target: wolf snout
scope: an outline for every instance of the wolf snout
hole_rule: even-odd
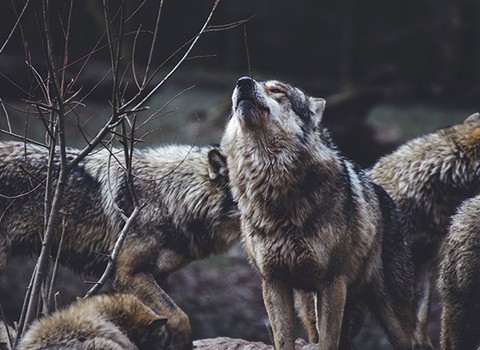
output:
[[[244,99],[251,99],[253,95],[254,91],[254,86],[255,82],[252,78],[248,77],[242,77],[237,81],[236,86],[239,99],[239,100]]]

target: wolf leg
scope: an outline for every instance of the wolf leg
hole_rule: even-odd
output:
[[[433,350],[431,343],[418,336],[415,332],[416,323],[415,306],[413,294],[413,288],[410,292],[407,284],[402,288],[390,281],[386,281],[382,268],[375,272],[368,288],[369,294],[368,300],[369,305],[375,316],[386,332],[392,347],[396,350],[408,350],[412,349],[419,350]]]
[[[160,315],[168,319],[166,326],[172,337],[172,349],[179,350],[192,349],[191,329],[188,317],[175,303],[159,285],[154,277],[158,269],[155,264],[157,257],[154,252],[155,248],[155,244],[148,244],[148,239],[136,239],[132,237],[128,237],[117,259],[114,285],[117,290],[121,292],[134,294],[136,296]]]
[[[293,289],[280,281],[276,280],[271,280],[267,281],[263,279],[262,282],[263,300],[267,311],[273,334],[275,350],[294,350],[294,343],[293,324],[294,318],[293,295]]]
[[[302,323],[307,334],[309,343],[318,343],[319,339],[318,336],[318,332],[316,322],[316,312],[315,297],[315,293],[296,290],[294,294],[295,298],[295,303],[296,309]]]
[[[320,350],[325,350],[338,349],[340,341],[341,332],[347,294],[347,285],[344,276],[339,276],[331,281],[325,283],[318,289],[317,296],[317,320],[320,346]]]
[[[417,325],[415,331],[416,337],[426,339],[429,341],[429,328],[428,330],[432,295],[435,289],[436,281],[436,271],[434,271],[434,266],[430,266],[424,269],[421,274],[417,290],[419,291],[418,295],[419,297],[417,309]]]
[[[435,259],[423,264],[418,270],[416,274],[416,288],[418,297],[417,312],[417,326],[415,331],[417,336],[426,340],[430,341],[428,328],[432,297],[435,290],[437,278],[437,272],[436,267],[439,259]]]
[[[439,260],[440,251],[443,243],[439,240],[428,244],[413,244],[412,249],[412,255],[415,268],[415,289],[417,298],[416,311],[417,322],[415,330],[415,336],[419,339],[426,343],[431,343],[428,330],[431,304],[431,300],[436,287],[437,275],[437,268]]]

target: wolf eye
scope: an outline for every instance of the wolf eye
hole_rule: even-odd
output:
[[[285,91],[281,89],[277,88],[270,88],[269,91],[270,93],[275,94],[285,94]]]

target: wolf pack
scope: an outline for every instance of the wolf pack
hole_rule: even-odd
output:
[[[242,77],[237,81],[232,94],[232,109],[219,145],[204,146],[170,145],[134,150],[132,161],[133,188],[141,209],[133,221],[116,261],[113,276],[114,294],[105,293],[79,300],[34,322],[22,336],[15,349],[158,349],[187,350],[193,347],[189,317],[164,290],[168,276],[193,261],[226,252],[241,242],[251,265],[261,278],[262,294],[275,350],[295,350],[294,322],[298,315],[310,343],[320,350],[354,349],[353,339],[362,331],[366,313],[370,313],[383,329],[393,349],[400,350],[434,349],[429,334],[430,307],[437,286],[441,297],[441,350],[480,349],[480,113],[473,114],[460,123],[411,140],[367,169],[363,169],[340,153],[322,122],[326,100],[310,96],[301,89],[276,80],[257,81],[250,77]],[[134,205],[122,157],[114,155],[122,150],[100,149],[89,155],[74,168],[68,179],[61,209],[62,223],[55,233],[52,255],[65,266],[80,274],[100,275],[123,226],[122,213],[131,214]],[[47,148],[24,142],[0,141],[0,269],[4,268],[12,256],[37,255],[42,245],[45,191],[49,152]],[[51,174],[58,177],[60,162],[54,158]],[[16,330],[5,325],[1,333],[13,334]],[[6,348],[13,346],[8,338],[0,338]],[[67,156],[74,156],[79,150],[67,148]]]

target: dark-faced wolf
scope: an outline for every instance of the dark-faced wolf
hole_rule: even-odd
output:
[[[424,338],[428,337],[428,320],[432,294],[435,286],[439,252],[448,230],[449,219],[456,209],[463,201],[480,193],[480,115],[476,113],[467,118],[464,122],[415,139],[407,143],[391,154],[380,159],[368,172],[373,181],[384,188],[394,200],[399,208],[401,223],[406,233],[407,241],[411,248],[414,260],[416,284],[418,298],[417,315],[419,321],[417,331]]]
[[[41,319],[32,324],[18,345],[17,350],[55,349],[60,350],[86,350],[90,349],[103,350],[170,350],[170,339],[165,327],[166,319],[160,316],[134,296],[130,294],[104,294],[77,301],[64,310],[57,311],[52,314]]]
[[[394,238],[399,228],[395,204],[380,187],[372,183],[360,168],[340,155],[326,131],[320,124],[325,103],[323,99],[310,97],[299,89],[278,81],[259,82],[247,77],[238,80],[232,96],[232,115],[227,124],[221,143],[222,152],[226,155],[233,195],[239,206],[244,244],[251,262],[262,278],[263,296],[272,329],[276,349],[294,350],[293,320],[294,316],[294,293],[298,292],[316,296],[315,309],[301,314],[316,314],[317,338],[314,327],[308,327],[309,320],[303,320],[311,340],[319,340],[320,349],[351,349],[347,330],[358,299],[366,302],[386,330],[394,349],[410,349],[418,345],[414,339],[415,318],[413,300],[413,268],[407,247],[401,239]],[[389,252],[382,252],[384,240],[397,239],[396,244],[389,245]]]
[[[441,336],[441,350],[476,350],[480,348],[480,280],[479,276],[480,266],[480,195],[466,201],[460,208],[457,213],[452,219],[452,223],[444,246],[444,257],[441,264],[441,270],[439,285],[442,297]]]
[[[133,151],[132,171],[135,193],[142,207],[128,233],[116,262],[114,285],[117,291],[134,294],[158,313],[168,318],[167,326],[172,335],[173,346],[191,348],[190,324],[186,315],[160,287],[169,274],[193,261],[215,253],[225,252],[240,238],[239,215],[228,186],[228,176],[223,157],[214,146],[196,147],[172,145]],[[124,222],[121,217],[121,211],[128,215],[133,211],[132,197],[127,184],[127,176],[121,151],[103,149],[92,153],[74,168],[68,180],[61,210],[62,217],[54,240],[53,255],[60,251],[60,262],[78,272],[97,275],[102,272]],[[39,253],[44,224],[43,208],[48,159],[48,150],[39,146],[17,142],[0,143],[0,268],[4,267],[9,256]],[[53,175],[58,177],[59,163],[54,161]],[[58,249],[63,231],[63,245]],[[70,156],[78,152],[70,148]]]

